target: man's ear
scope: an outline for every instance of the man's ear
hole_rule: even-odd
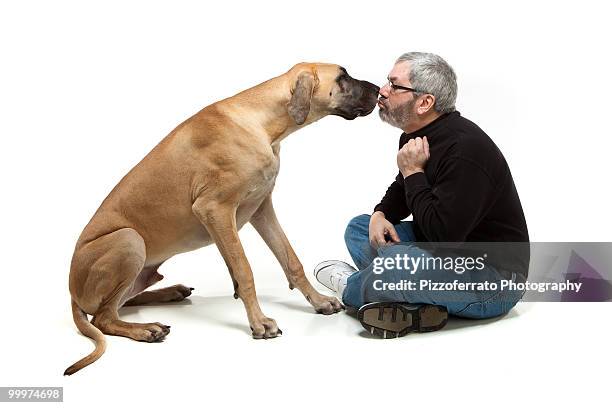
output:
[[[299,75],[293,87],[292,96],[288,106],[288,112],[290,116],[295,122],[297,125],[301,125],[305,122],[310,110],[312,96],[315,85],[315,78],[313,72],[301,72]]]
[[[420,114],[424,114],[428,112],[433,110],[435,106],[435,96],[430,94],[426,94],[424,98],[421,101],[418,107],[418,113]]]

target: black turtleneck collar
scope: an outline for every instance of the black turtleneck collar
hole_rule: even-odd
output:
[[[413,139],[419,137],[427,136],[429,141],[433,136],[434,132],[442,126],[444,126],[447,121],[460,116],[460,111],[454,111],[452,112],[443,114],[430,123],[423,127],[413,132],[409,133],[403,133],[402,136],[408,139]]]

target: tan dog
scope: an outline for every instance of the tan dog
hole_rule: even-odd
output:
[[[69,282],[73,317],[78,329],[97,343],[94,352],[66,369],[65,374],[70,375],[95,361],[104,353],[106,345],[104,334],[123,336],[146,342],[158,341],[169,333],[169,327],[160,323],[129,323],[119,319],[118,310],[121,306],[181,300],[190,295],[192,289],[181,285],[150,291],[143,291],[163,278],[157,271],[161,264],[174,255],[193,250],[215,242],[226,263],[233,281],[236,297],[243,300],[254,338],[272,338],[282,334],[275,321],[263,314],[257,300],[252,273],[237,232],[247,221],[252,224],[280,262],[292,289],[296,286],[319,313],[330,314],[340,311],[343,305],[335,298],[321,295],[311,285],[304,274],[303,268],[278,222],[272,204],[271,195],[279,168],[279,144],[287,135],[327,115],[336,115],[349,119],[370,114],[377,102],[378,86],[351,78],[343,68],[336,65],[303,63],[295,66],[288,72],[229,98],[208,106],[178,126],[120,181],[103,202],[80,236],[72,259]],[[94,316],[88,321],[87,314]]]

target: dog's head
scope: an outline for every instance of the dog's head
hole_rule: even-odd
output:
[[[366,116],[372,112],[377,103],[379,87],[369,82],[352,78],[342,66],[332,64],[310,63],[301,63],[292,68],[290,72],[291,90],[291,96],[288,106],[289,116],[299,125],[304,124],[308,118],[309,122],[317,120],[326,115],[336,115],[348,120],[352,120],[359,116]]]

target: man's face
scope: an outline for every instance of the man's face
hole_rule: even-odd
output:
[[[414,92],[408,90],[395,88],[391,85],[412,88],[411,84],[409,80],[410,64],[408,61],[403,61],[394,65],[388,76],[388,82],[380,89],[378,105],[380,118],[384,121],[395,127],[404,128],[416,119],[415,105],[416,99]]]

